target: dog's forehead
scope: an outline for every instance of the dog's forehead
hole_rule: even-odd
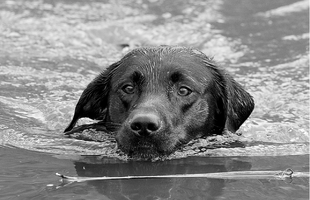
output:
[[[186,57],[191,59],[192,60],[198,59],[203,60],[210,60],[205,54],[195,49],[188,48],[184,47],[178,47],[162,46],[160,47],[138,48],[128,53],[125,57],[131,58],[135,58],[137,57],[141,58],[156,59],[162,60],[163,59],[169,59]]]
[[[136,74],[140,74],[146,82],[151,82],[156,85],[162,85],[173,78],[175,74],[184,78],[178,79],[179,81],[191,80],[191,82],[195,82],[201,85],[208,85],[214,78],[214,74],[216,66],[206,55],[197,50],[193,50],[185,47],[156,47],[152,48],[142,48],[133,50],[124,56],[119,62],[112,75],[112,81],[113,85],[119,85],[126,81],[133,80],[134,77],[137,78]]]
[[[207,56],[200,51],[183,47],[158,47],[156,48],[142,48],[134,50],[126,55],[122,60],[125,65],[129,67],[127,70],[131,71],[133,68],[138,69],[142,72],[144,71],[148,72],[152,69],[152,73],[176,69],[182,69],[188,71],[202,70],[206,68],[205,63],[211,61]]]

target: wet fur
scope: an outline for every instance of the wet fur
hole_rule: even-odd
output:
[[[187,142],[194,138],[216,134],[222,134],[225,129],[235,132],[250,115],[254,107],[254,102],[252,98],[227,72],[220,68],[210,59],[201,52],[190,48],[182,47],[161,46],[135,49],[126,55],[119,61],[111,65],[91,82],[83,92],[76,106],[74,117],[69,125],[65,130],[66,134],[71,134],[72,130],[78,119],[85,117],[93,119],[102,120],[101,126],[108,124],[114,124],[115,137],[120,148],[129,155],[147,157],[169,154],[182,144]],[[130,128],[131,121],[136,113],[155,113],[160,119],[161,129],[147,136],[136,135]],[[129,81],[135,85],[135,91],[133,95],[124,94],[120,89],[122,84]],[[178,87],[183,84],[188,86],[194,91],[190,95],[180,97],[177,93]]]

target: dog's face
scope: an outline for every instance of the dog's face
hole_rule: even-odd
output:
[[[206,130],[211,130],[215,124],[209,122],[214,121],[211,117],[215,115],[216,102],[213,101],[212,91],[214,90],[215,80],[211,71],[205,67],[203,62],[187,53],[183,52],[174,53],[170,52],[156,52],[148,51],[146,52],[137,52],[134,56],[130,56],[126,62],[121,64],[114,74],[111,80],[111,88],[108,103],[108,116],[110,121],[116,122],[122,124],[116,135],[116,138],[121,149],[130,153],[141,153],[152,154],[170,152],[179,144],[189,141],[191,138],[204,134]]]
[[[230,131],[235,131],[249,115],[253,108],[253,102],[250,96],[229,76],[222,70],[217,68],[215,64],[203,54],[198,51],[182,47],[159,47],[155,48],[143,48],[135,50],[128,54],[120,61],[110,66],[107,71],[97,77],[86,89],[83,93],[76,108],[75,115],[73,121],[66,130],[71,129],[74,125],[77,119],[82,117],[101,118],[104,112],[104,121],[119,124],[116,133],[116,139],[121,150],[132,156],[144,157],[148,158],[173,152],[179,145],[187,142],[194,138],[211,134],[221,134],[226,126]],[[239,107],[243,110],[236,111]],[[237,98],[236,102],[230,102]]]

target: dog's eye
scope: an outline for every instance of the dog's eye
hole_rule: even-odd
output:
[[[192,90],[186,87],[182,86],[183,87],[180,87],[178,91],[178,95],[182,96],[186,96],[192,93]]]
[[[134,93],[134,87],[131,85],[125,85],[125,87],[124,85],[122,89],[123,91],[124,92],[128,94],[130,94]]]

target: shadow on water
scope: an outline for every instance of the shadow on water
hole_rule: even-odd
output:
[[[203,198],[214,199],[222,194],[225,184],[224,180],[217,179],[195,178],[184,179],[172,178],[170,179],[162,179],[156,180],[152,179],[140,180],[133,180],[129,181],[124,180],[118,181],[97,181],[89,182],[88,184],[93,186],[102,194],[114,199],[127,199],[166,198],[182,198],[186,199],[195,198]],[[245,162],[234,160],[227,158],[190,158],[184,159],[152,163],[153,162],[131,162],[123,164],[108,163],[106,164],[91,164],[80,162],[75,162],[75,168],[79,176],[116,176],[139,175],[155,175],[180,174],[222,172],[229,169],[240,170],[249,170],[251,166],[250,162]]]
[[[304,189],[309,186],[308,178],[293,178],[293,180],[272,180],[264,179],[258,180],[254,179],[240,180],[211,179],[207,178],[168,178],[166,179],[149,179],[121,180],[89,181],[86,183],[74,183],[71,185],[77,185],[82,184],[87,188],[93,188],[104,197],[114,199],[191,199],[196,198],[201,199],[234,198],[247,199],[249,194],[251,193],[251,198],[258,199],[268,196],[273,193],[278,194],[272,199],[286,199],[307,198],[307,193]],[[300,160],[304,159],[309,161],[308,156],[298,156],[292,157],[288,156],[278,157],[229,157],[225,158],[221,157],[214,158],[198,157],[190,157],[185,159],[169,160],[161,162],[143,162],[139,161],[125,162],[121,162],[111,159],[86,156],[79,161],[74,163],[77,175],[81,177],[99,177],[108,176],[112,177],[129,176],[154,175],[181,174],[204,173],[213,173],[217,172],[258,170],[262,168],[269,170],[283,168],[291,166],[300,171],[309,171],[309,166],[305,166]],[[62,187],[71,187],[69,184]],[[285,191],[290,187],[289,192]],[[255,193],[252,193],[255,189]]]

